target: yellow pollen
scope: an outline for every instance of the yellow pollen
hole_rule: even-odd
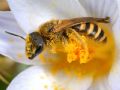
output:
[[[53,88],[55,89],[52,90],[65,90],[65,89],[61,87],[56,84],[53,84]]]
[[[22,58],[23,55],[20,53],[19,52],[17,56],[19,57],[17,58]]]
[[[73,61],[79,60],[80,63],[87,63],[88,59],[88,51],[84,49],[86,48],[82,48],[82,47],[79,43],[75,42],[73,43],[69,43],[66,45],[65,45],[64,49],[65,47],[65,51],[67,54],[67,61],[70,63]]]
[[[49,85],[44,85],[44,89],[45,87],[47,90],[48,86]]]
[[[88,58],[89,54],[87,45],[86,38],[84,36],[80,36],[78,33],[74,32],[73,33],[69,35],[69,40],[67,44],[65,46],[64,44],[65,52],[66,54],[67,52],[67,60],[70,64],[72,61],[80,60],[79,61],[82,65],[82,63],[86,63],[90,60]]]

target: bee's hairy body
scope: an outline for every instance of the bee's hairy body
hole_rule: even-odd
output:
[[[46,24],[42,25],[38,31],[39,32],[41,37],[43,38],[45,45],[49,46],[51,42],[55,42],[53,43],[58,42],[62,41],[60,42],[62,42],[63,38],[67,37],[67,34],[65,37],[65,34],[66,30],[62,30],[59,32],[53,32],[53,26],[57,25],[58,24],[58,20],[54,20],[54,21],[47,22]]]
[[[56,42],[57,41],[68,39],[68,33],[71,33],[67,30],[72,30],[76,31],[79,35],[83,35],[98,42],[105,42],[107,41],[107,37],[106,37],[104,32],[97,24],[90,22],[84,23],[80,23],[74,24],[68,27],[62,28],[64,29],[57,32],[54,32],[54,26],[58,25],[59,21],[61,23],[60,21],[54,20],[56,21],[52,21],[48,22],[42,26],[41,27],[39,31],[38,29],[38,31],[43,38],[45,43],[46,44],[50,45],[48,44],[52,41]]]
[[[97,24],[91,23],[81,23],[83,24],[78,24],[71,27],[72,28],[80,34],[83,34],[87,36],[88,37],[92,38],[97,41],[100,42],[106,42],[107,41],[107,37],[106,37],[104,32]]]
[[[74,35],[83,35],[89,38],[94,40],[96,42],[107,42],[107,37],[106,37],[104,32],[97,24],[97,22],[104,23],[109,23],[109,19],[108,17],[104,18],[97,18],[89,17],[86,17],[82,18],[77,18],[62,20],[54,20],[47,22],[40,26],[40,28],[36,31],[29,34],[26,39],[26,54],[29,59],[32,59],[41,52],[44,46],[51,46],[51,43],[55,43],[54,44],[58,42],[64,42],[68,41],[71,33],[75,32]]]
[[[69,38],[74,37],[73,34],[77,36],[78,39],[79,37],[79,35],[83,35],[91,39],[91,38],[96,42],[107,42],[107,38],[104,32],[101,27],[99,27],[97,23],[108,23],[110,22],[110,18],[109,17],[103,18],[84,17],[80,18],[76,18],[60,20],[54,20],[47,22],[40,26],[40,28],[38,30],[27,35],[26,39],[23,37],[19,35],[9,32],[5,32],[11,35],[19,37],[24,40],[26,41],[26,45],[25,49],[26,55],[29,59],[32,59],[41,53],[45,45],[46,46],[51,46],[51,42],[52,43],[56,44],[54,43],[61,42],[59,43],[65,42],[69,40]],[[71,34],[72,32],[72,36]]]

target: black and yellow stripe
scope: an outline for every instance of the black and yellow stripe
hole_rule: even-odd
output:
[[[83,33],[87,35],[87,36],[92,38],[97,41],[102,42],[106,42],[107,41],[107,37],[106,37],[104,32],[97,24],[91,23],[83,23],[81,24],[77,24],[72,26],[73,30],[74,29],[81,34]]]

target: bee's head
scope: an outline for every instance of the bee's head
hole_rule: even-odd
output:
[[[32,59],[39,54],[40,54],[43,49],[43,47],[44,43],[42,38],[38,32],[33,32],[29,34],[26,38],[26,54],[29,59]]]

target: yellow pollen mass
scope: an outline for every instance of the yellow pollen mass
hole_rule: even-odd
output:
[[[67,61],[70,63],[73,61],[79,60],[80,63],[87,63],[88,59],[88,52],[86,48],[83,47],[85,46],[82,46],[79,42],[78,40],[78,42],[76,41],[69,43],[64,46],[65,50],[65,51],[67,54]]]

